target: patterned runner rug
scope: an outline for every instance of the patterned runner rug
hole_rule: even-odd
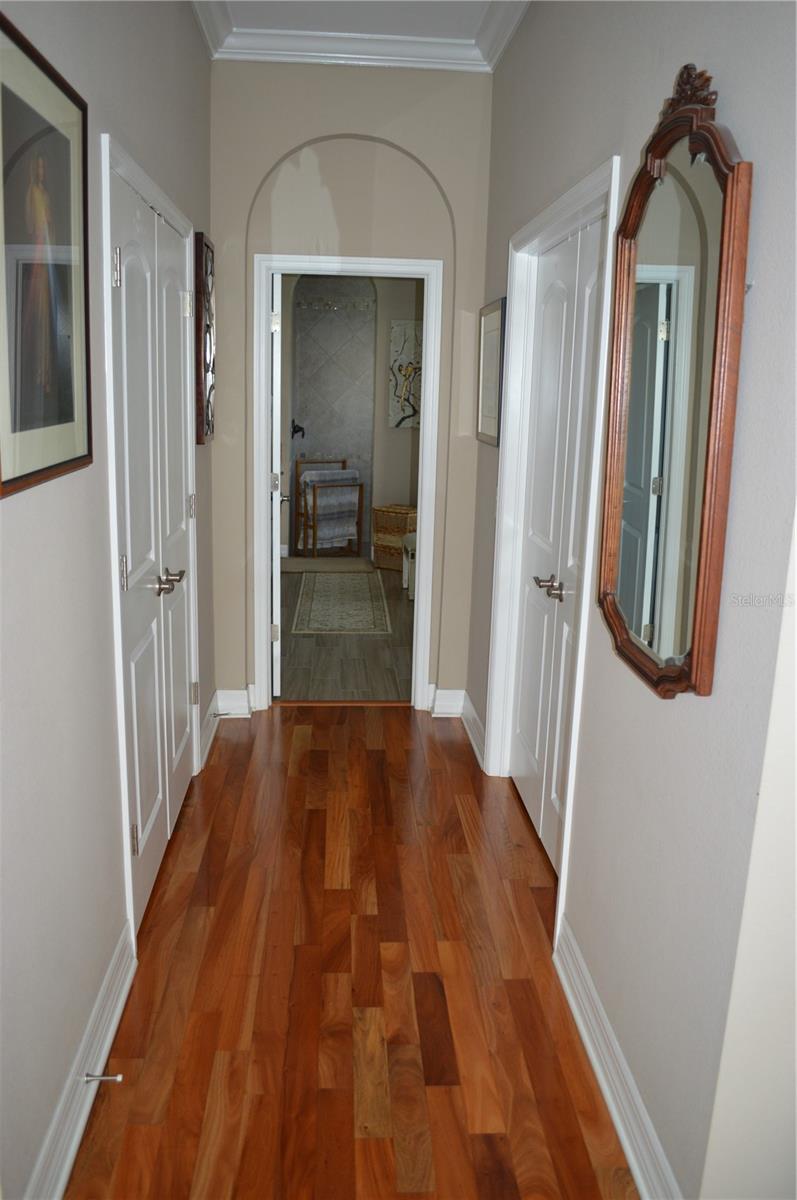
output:
[[[390,634],[392,629],[380,571],[369,573],[303,573],[292,630],[293,634]]]

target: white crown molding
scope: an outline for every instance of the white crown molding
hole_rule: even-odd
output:
[[[488,69],[493,72],[528,8],[528,0],[524,2],[512,3],[490,3],[476,37],[476,44]]]
[[[333,64],[451,70],[487,73],[493,69],[524,13],[528,3],[493,3],[489,8],[476,39],[456,39],[238,28],[234,27],[227,0],[195,0],[192,7],[207,42],[212,59],[228,60]]]

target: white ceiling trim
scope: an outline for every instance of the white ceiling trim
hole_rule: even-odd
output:
[[[525,12],[527,4],[491,4],[475,39],[456,39],[238,28],[234,26],[226,0],[193,3],[193,8],[208,45],[212,59],[402,67],[482,72],[492,71]]]

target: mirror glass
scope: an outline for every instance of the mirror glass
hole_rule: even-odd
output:
[[[692,163],[686,138],[675,144],[667,159],[665,172],[651,192],[638,235],[621,535],[616,599],[632,635],[660,664],[678,663],[690,651],[705,470],[723,203],[723,194],[710,165],[699,156]]]

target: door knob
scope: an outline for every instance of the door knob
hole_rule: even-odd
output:
[[[184,578],[186,573],[186,569],[182,569],[176,572],[171,572],[167,566],[164,572],[164,578],[166,582],[175,585],[181,582]]]
[[[552,584],[546,587],[546,593],[549,597],[557,600],[563,603],[564,597],[564,588],[561,581],[557,584]]]
[[[155,591],[156,595],[160,597],[163,594],[171,594],[175,588],[175,581],[157,576],[156,582],[144,585],[148,588]]]
[[[290,495],[288,494],[281,494],[280,497],[280,501],[281,503],[285,503],[290,501]]]
[[[548,578],[542,579],[536,575],[533,578],[534,582],[538,588],[546,590],[552,587],[555,582],[555,577],[552,573]]]

